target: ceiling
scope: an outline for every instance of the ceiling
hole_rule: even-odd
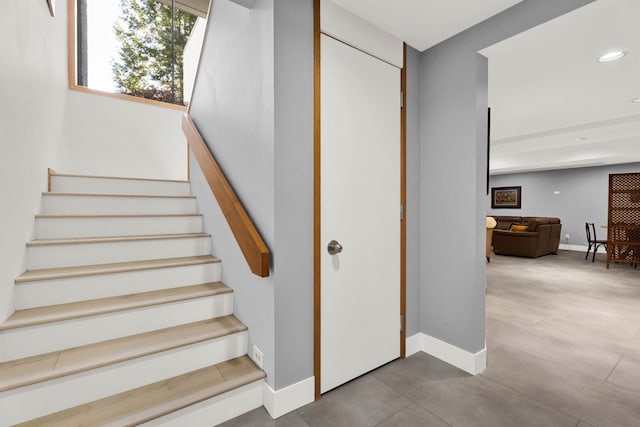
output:
[[[522,1],[523,0],[484,0],[480,1],[456,0],[331,0],[336,4],[402,40],[417,50],[422,51],[461,32],[470,27]]]
[[[640,27],[636,24],[640,13],[640,0],[599,0],[486,49],[480,52],[489,58],[489,104],[492,109],[491,150],[491,170],[493,174],[634,162],[640,160],[640,103],[632,103],[631,99],[640,97]],[[597,58],[610,50],[621,50],[629,52],[623,59],[608,63],[598,63]]]
[[[632,103],[631,99],[640,97],[640,28],[637,24],[640,8],[640,0],[598,0],[588,5],[485,49],[481,53],[489,58],[489,104],[492,108],[490,173],[495,174],[636,162],[640,160],[640,103]],[[337,4],[403,40],[416,49],[422,51],[519,2],[512,0],[486,0],[480,1],[458,0],[332,0]],[[626,50],[628,54],[619,61],[601,64],[596,61],[599,56],[612,49]]]

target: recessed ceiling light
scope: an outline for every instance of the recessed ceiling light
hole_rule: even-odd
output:
[[[598,58],[598,62],[602,63],[614,61],[619,59],[623,57],[628,53],[624,51],[612,51],[603,55]]]
[[[632,99],[631,102],[634,103],[640,103],[640,97],[639,97]]]
[[[573,139],[575,140],[573,141],[578,142],[584,141],[588,138],[584,137],[577,137]]]

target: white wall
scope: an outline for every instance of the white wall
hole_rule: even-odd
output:
[[[66,46],[66,23],[63,7],[58,7],[58,17],[54,19],[50,16],[46,2],[38,1],[7,0],[2,2],[2,12],[0,16],[0,55],[3,64],[0,68],[0,192],[2,199],[0,206],[0,321],[7,317],[13,309],[13,281],[24,269],[25,242],[30,239],[34,215],[39,208],[40,193],[46,189],[47,179],[47,170],[56,154],[61,136],[67,87],[66,54],[60,51],[60,46]]]
[[[0,55],[3,64],[0,68],[0,193],[3,198],[0,208],[0,323],[13,311],[13,280],[24,271],[25,243],[32,238],[33,215],[39,210],[41,192],[47,189],[47,167],[63,172],[185,179],[187,168],[187,149],[180,127],[180,111],[72,91],[68,91],[67,66],[66,1],[56,1],[56,18],[51,18],[45,1],[4,0],[0,17]]]
[[[185,103],[189,104],[190,102],[196,76],[200,55],[204,41],[207,20],[198,16],[191,33],[184,48],[183,55],[183,68],[184,94],[183,96]]]
[[[68,91],[65,107],[65,129],[54,169],[59,172],[149,178],[178,179],[186,179],[188,154],[186,140],[181,129],[181,121],[184,111],[177,110],[75,91]]]

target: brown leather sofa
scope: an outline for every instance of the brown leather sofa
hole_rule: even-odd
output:
[[[543,217],[493,216],[497,220],[497,225],[493,232],[492,242],[494,254],[509,255],[527,257],[538,257],[550,254],[558,254],[561,232],[560,218]]]

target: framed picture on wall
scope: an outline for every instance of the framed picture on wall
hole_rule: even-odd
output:
[[[513,187],[491,187],[491,205],[492,209],[501,208],[521,209],[521,186],[515,186]]]

